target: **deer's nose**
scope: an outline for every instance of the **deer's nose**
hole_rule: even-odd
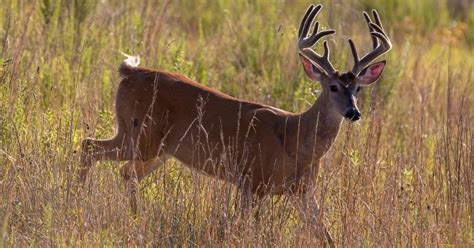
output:
[[[361,117],[361,113],[355,108],[353,107],[346,111],[346,112],[344,116],[346,118],[352,121],[356,121],[360,119]]]

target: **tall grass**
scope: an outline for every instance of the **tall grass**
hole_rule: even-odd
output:
[[[118,81],[117,66],[123,59],[119,51],[141,55],[144,65],[183,73],[200,82],[237,97],[265,103],[293,111],[303,111],[317,98],[319,84],[308,82],[298,61],[295,44],[297,24],[310,1],[235,1],[226,0],[172,1],[99,1],[53,0],[31,1],[2,0],[0,6],[0,200],[0,246],[206,246],[303,246],[319,244],[317,239],[298,218],[290,198],[265,199],[260,222],[240,218],[234,207],[235,187],[186,169],[173,160],[144,181],[139,199],[140,215],[138,219],[132,218],[116,162],[100,162],[92,172],[90,183],[81,192],[73,178],[77,168],[79,143],[85,136],[110,137],[114,126],[112,105]],[[324,159],[318,182],[318,198],[323,208],[325,221],[339,246],[473,246],[474,82],[473,36],[474,12],[472,6],[460,7],[451,1],[376,1],[372,0],[348,1],[322,1],[326,8],[318,19],[339,31],[331,40],[332,60],[342,70],[351,64],[346,38],[351,35],[359,47],[369,50],[369,37],[360,11],[377,7],[395,47],[386,57],[389,65],[378,85],[364,92],[361,101],[364,118],[359,124],[344,124],[336,144]]]

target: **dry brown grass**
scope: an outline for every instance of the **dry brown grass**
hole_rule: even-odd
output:
[[[101,162],[96,167],[83,191],[73,179],[78,163],[79,141],[87,135],[107,137],[113,133],[112,101],[118,80],[116,69],[122,59],[119,51],[140,54],[147,66],[177,71],[234,96],[262,102],[295,111],[302,111],[314,100],[319,86],[306,81],[297,59],[295,45],[296,25],[309,2],[267,1],[247,3],[243,1],[142,1],[135,3],[83,1],[62,1],[63,5],[4,0],[0,6],[0,92],[0,246],[213,246],[302,247],[319,245],[318,240],[298,218],[290,198],[264,199],[262,220],[241,219],[234,207],[235,187],[186,169],[175,161],[170,161],[141,184],[139,219],[131,218],[117,163]],[[332,43],[333,59],[339,67],[347,65],[348,49],[343,37],[350,34],[358,44],[369,41],[359,11],[377,7],[394,42],[394,48],[387,57],[388,68],[377,86],[364,92],[362,101],[364,120],[354,125],[345,124],[335,145],[325,158],[318,182],[318,198],[324,211],[324,218],[338,245],[347,247],[438,246],[468,247],[474,245],[473,234],[474,95],[472,29],[474,17],[472,8],[465,9],[465,19],[450,19],[444,1],[333,1],[326,3],[321,23],[328,23],[339,31]]]

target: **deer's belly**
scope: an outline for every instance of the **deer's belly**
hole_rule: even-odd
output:
[[[286,160],[284,164],[273,163],[275,166],[268,166],[259,172],[255,171],[253,179],[254,179],[254,187],[259,194],[263,194],[276,195],[297,193],[303,190],[304,176],[308,174],[310,170],[308,166],[297,166],[295,161],[290,160]]]

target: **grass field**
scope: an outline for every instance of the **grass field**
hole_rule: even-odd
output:
[[[23,246],[105,246],[302,247],[319,245],[318,240],[299,218],[290,198],[264,199],[260,221],[239,218],[239,210],[234,209],[235,187],[189,170],[172,160],[141,183],[138,219],[131,215],[117,162],[98,162],[84,189],[74,179],[79,163],[80,141],[87,136],[106,138],[114,134],[113,100],[119,80],[117,68],[124,58],[119,52],[141,55],[143,65],[182,73],[197,81],[237,97],[297,112],[307,109],[318,96],[319,85],[308,80],[300,64],[296,50],[296,33],[299,22],[310,1],[180,0],[176,1],[46,0],[38,1],[0,0],[0,247]],[[351,247],[472,247],[474,243],[474,170],[474,8],[462,0],[348,0],[326,0],[319,19],[323,26],[337,29],[337,34],[330,39],[332,62],[339,68],[348,69],[352,62],[346,39],[352,37],[360,49],[370,50],[370,40],[361,11],[376,8],[393,43],[393,50],[385,56],[388,66],[377,85],[363,91],[360,103],[364,119],[356,124],[344,123],[335,145],[324,158],[318,180],[318,195],[326,223],[338,246]]]

